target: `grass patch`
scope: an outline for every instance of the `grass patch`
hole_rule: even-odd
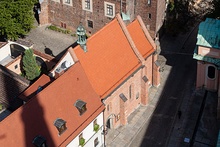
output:
[[[71,31],[66,29],[63,29],[53,25],[51,25],[46,28],[54,31],[59,32],[60,32],[64,34],[71,34]]]

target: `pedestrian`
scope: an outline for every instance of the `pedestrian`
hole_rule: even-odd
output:
[[[179,110],[178,113],[178,118],[180,119],[182,114],[181,110]]]

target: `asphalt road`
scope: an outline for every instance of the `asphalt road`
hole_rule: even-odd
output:
[[[145,124],[143,128],[137,135],[130,147],[162,147],[166,146],[175,121],[177,118],[177,112],[181,109],[180,107],[182,103],[184,98],[191,95],[193,89],[195,85],[196,69],[196,61],[192,59],[192,55],[195,48],[197,31],[197,28],[192,31],[189,36],[187,34],[181,35],[174,37],[167,34],[164,35],[161,41],[161,53],[167,60],[167,65],[172,66],[172,69],[166,83],[157,106],[153,114],[149,123]],[[183,114],[185,110],[181,110]],[[185,38],[188,38],[185,43]]]

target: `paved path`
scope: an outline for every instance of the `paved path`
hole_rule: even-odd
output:
[[[45,24],[44,26],[40,26],[35,28],[36,29],[32,29],[30,33],[26,36],[24,40],[29,41],[33,43],[33,48],[38,50],[44,53],[47,53],[48,50],[51,50],[54,56],[58,55],[66,49],[73,45],[77,38],[72,36],[68,34],[61,34],[63,33],[53,31],[46,28],[47,27]]]

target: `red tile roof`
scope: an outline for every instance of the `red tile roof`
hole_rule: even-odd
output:
[[[9,147],[16,146],[33,146],[32,141],[38,134],[46,138],[48,146],[65,146],[77,135],[98,115],[104,110],[104,107],[100,101],[99,97],[94,91],[91,86],[79,62],[74,65],[60,77],[53,82],[42,91],[29,101],[23,106],[18,109],[10,115],[0,123],[0,142],[1,146]],[[67,130],[60,136],[58,136],[58,131],[54,125],[54,121],[58,118],[60,118],[66,121]],[[86,103],[87,111],[80,117],[78,111],[74,104],[79,98]]]
[[[116,18],[95,34],[89,38],[88,37],[87,44],[87,48],[88,52],[84,52],[79,45],[73,49],[79,61],[84,69],[87,76],[96,92],[100,95],[101,98],[104,98],[118,86],[128,77],[136,70],[141,66],[140,61],[134,51],[127,37],[124,32],[118,19]]]
[[[0,42],[0,48],[1,48],[8,43],[6,42]]]
[[[145,58],[147,57],[155,51],[152,45],[149,41],[145,34],[145,32],[144,32],[142,27],[139,22],[137,18],[136,20],[131,23],[127,26],[129,32],[137,48],[143,57]]]
[[[46,87],[46,86],[52,82],[52,79],[48,76],[44,74],[42,76],[29,87],[23,92],[19,95],[19,98],[25,101],[27,101],[31,98],[36,95],[39,87],[43,88],[42,89]]]

